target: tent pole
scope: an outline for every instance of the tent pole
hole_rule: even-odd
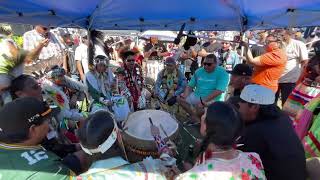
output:
[[[240,62],[243,63],[244,51],[245,50],[243,46],[241,46],[241,55]],[[245,33],[241,32],[240,33],[240,41],[245,41]]]
[[[88,45],[87,52],[87,58],[89,67],[90,67],[93,61],[92,59],[91,61],[91,57],[93,57],[89,55],[92,53],[95,53],[89,49],[92,48],[93,48],[94,45],[90,46],[92,45],[90,44],[94,42],[91,42],[91,35],[90,28],[85,29],[87,30],[87,35],[88,43],[87,47]]]

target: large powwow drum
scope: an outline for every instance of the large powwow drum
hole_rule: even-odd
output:
[[[147,60],[146,65],[146,72],[147,70],[146,76],[155,80],[157,79],[157,76],[159,72],[163,69],[164,69],[164,63],[160,60]]]
[[[130,161],[133,162],[141,161],[144,157],[151,156],[156,157],[159,155],[157,149],[154,139],[150,131],[150,123],[149,118],[151,118],[154,125],[160,128],[160,134],[163,139],[168,140],[168,137],[172,141],[176,141],[178,136],[178,132],[179,126],[175,119],[168,113],[163,111],[157,110],[141,110],[143,111],[138,111],[129,115],[128,119],[125,121],[124,126],[123,139],[127,154]]]

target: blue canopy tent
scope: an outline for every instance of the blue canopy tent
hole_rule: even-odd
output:
[[[267,29],[285,27],[291,27],[314,26],[320,25],[320,0],[215,0],[115,0],[67,0],[63,1],[37,0],[2,0],[0,3],[0,22],[31,24],[43,24],[52,26],[71,27],[80,27],[90,29],[129,30],[178,30],[184,22],[186,25],[186,30],[225,30],[244,31],[250,29]]]

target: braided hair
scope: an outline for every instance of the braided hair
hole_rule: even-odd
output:
[[[90,115],[89,116],[86,120],[85,124],[77,131],[77,135],[79,138],[80,142],[82,146],[89,149],[93,149],[98,148],[98,146],[102,144],[110,135],[115,127],[113,115],[109,112],[104,110],[100,110]],[[116,142],[104,153],[103,154],[99,153],[94,154],[89,158],[93,161],[101,159],[105,159],[117,156],[123,156],[123,153],[119,146],[117,142]]]
[[[243,127],[243,123],[240,118],[239,114],[233,106],[224,102],[215,102],[208,107],[205,119],[206,127],[206,134],[201,148],[201,152],[205,151],[210,143],[212,143],[217,146],[224,150],[232,148],[235,143],[237,139],[240,135]]]
[[[317,68],[320,69],[320,55],[316,55],[312,57],[309,61],[306,68],[307,73],[306,77],[313,81],[317,78],[316,77],[320,75],[318,71],[317,73]]]

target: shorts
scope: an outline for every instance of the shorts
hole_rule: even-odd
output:
[[[199,105],[197,104],[201,103],[200,97],[196,96],[195,95],[193,91],[186,99],[186,102],[191,105],[194,106]],[[216,101],[214,99],[210,101],[207,103],[209,105],[213,103],[214,102]],[[204,99],[203,97],[202,99]]]

